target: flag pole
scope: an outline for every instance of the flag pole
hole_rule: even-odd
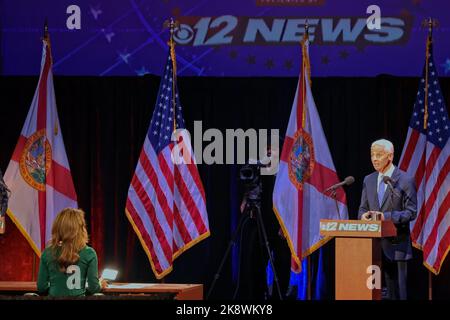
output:
[[[47,18],[45,18],[44,27],[43,36],[42,40],[46,42],[47,45],[50,49],[50,39],[49,35],[48,22]]]
[[[425,76],[425,91],[424,96],[425,94],[424,105],[424,122],[423,127],[426,131],[427,128],[428,114],[428,91],[429,83],[428,85],[429,67],[429,62],[430,46],[432,42],[432,29],[433,23],[431,17],[428,20],[428,34],[426,43]],[[431,271],[428,270],[428,300],[432,301],[432,280]]]
[[[170,36],[168,44],[169,46],[170,54],[172,62],[172,95],[173,117],[173,131],[176,132],[176,85],[177,69],[176,60],[175,47],[174,34],[175,28],[179,27],[179,22],[172,19],[174,18],[170,18],[170,20],[165,20],[164,26],[170,30]]]
[[[179,26],[179,22],[172,19],[174,18],[169,18],[171,19],[164,22],[164,28],[169,28],[170,34],[169,40],[167,43],[169,46],[170,54],[172,65],[172,95],[173,119],[173,132],[177,131],[176,130],[176,74],[177,76],[176,61],[175,47],[174,34],[175,28]],[[160,283],[165,283],[165,277],[161,277],[163,278],[159,279]]]
[[[44,32],[43,36],[46,41],[48,38],[48,22],[47,18],[45,18],[44,27]]]
[[[432,29],[433,23],[431,18],[429,18],[427,23],[428,23],[429,32],[427,38],[426,44],[425,73],[425,89],[424,110],[424,127],[425,131],[427,129],[428,113],[428,84],[429,66],[429,62],[430,46],[432,41],[431,36],[432,38]]]
[[[36,280],[36,255],[37,257],[36,251],[35,253],[33,249],[32,256],[32,281],[35,282]],[[49,43],[49,37],[48,26],[48,22],[47,18],[45,18],[44,25],[43,36],[43,40],[47,42],[48,45]]]
[[[429,83],[428,85],[429,73],[429,60],[431,52],[432,38],[433,27],[437,25],[437,21],[430,17],[424,21],[423,25],[428,27],[428,34],[426,43],[426,47],[425,80],[425,88],[424,111],[424,129],[426,130],[428,126],[428,89]],[[433,293],[432,286],[432,272],[428,269],[428,300],[432,300]]]
[[[309,26],[308,21],[306,18],[305,25],[305,32],[301,41],[302,55],[302,69],[301,73],[306,73],[302,76],[304,76],[305,81],[303,81],[301,91],[302,89],[302,100],[303,98],[302,104],[305,105],[306,87],[306,78],[308,78],[308,80],[309,84],[311,87],[309,54],[306,50],[306,46],[305,45],[306,41],[309,41]],[[305,126],[306,115],[306,111],[304,107],[303,109],[302,116],[302,123],[301,127],[302,131]]]
[[[310,71],[309,58],[308,54],[306,50],[305,42],[309,40],[309,26],[307,18],[305,24],[305,32],[301,41],[302,55],[302,73],[304,73],[304,77],[305,81],[303,81],[302,86],[302,92],[303,106],[305,105],[306,85],[306,79],[307,77],[309,82],[311,86],[310,79]],[[307,300],[312,300],[311,275],[311,255],[307,255]],[[302,123],[301,128],[303,129],[305,126],[306,111],[303,107],[302,119]]]
[[[311,279],[311,255],[308,255],[307,258],[307,294],[307,300],[312,300],[312,296]]]
[[[432,272],[428,270],[428,300],[432,301]]]

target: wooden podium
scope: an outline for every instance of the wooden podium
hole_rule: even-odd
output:
[[[377,288],[371,289],[368,285],[368,280],[372,273],[371,266],[377,266],[381,271],[381,237],[391,237],[396,235],[396,229],[394,224],[390,221],[337,220],[326,220],[322,219],[320,222],[320,231],[321,235],[335,237],[335,300],[381,300],[381,288]],[[379,278],[381,284],[381,273],[379,273]]]

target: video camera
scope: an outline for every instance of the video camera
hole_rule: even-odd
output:
[[[240,180],[244,183],[245,191],[244,197],[248,204],[255,202],[259,204],[261,200],[262,190],[261,176],[260,172],[260,168],[267,166],[258,161],[254,161],[250,160],[247,164],[243,165],[240,170]]]

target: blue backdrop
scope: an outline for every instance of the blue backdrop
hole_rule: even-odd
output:
[[[177,0],[39,0],[0,0],[0,17],[1,73],[7,75],[35,75],[39,73],[40,40],[45,17],[48,21],[53,45],[54,73],[58,75],[93,75],[98,76],[160,74],[164,64],[167,47],[168,31],[162,28],[164,21],[171,15],[182,23],[176,33],[179,75],[214,76],[297,76],[299,71],[300,49],[298,43],[304,33],[305,19],[309,20],[312,45],[311,63],[313,76],[373,76],[384,73],[401,76],[420,76],[425,50],[426,30],[420,26],[428,15],[438,19],[439,24],[434,33],[435,47],[435,58],[440,76],[450,76],[450,3],[446,0],[427,1],[423,0],[339,0],[230,0],[226,1],[210,0],[187,1]],[[381,30],[368,30],[365,20],[371,15],[366,12],[368,6],[376,3],[381,11]],[[80,29],[69,30],[66,24],[72,13],[66,13],[67,8],[74,4],[80,8]]]

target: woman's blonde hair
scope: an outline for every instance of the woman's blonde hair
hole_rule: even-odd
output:
[[[81,209],[69,208],[65,208],[58,214],[53,223],[52,230],[52,237],[50,246],[53,250],[54,255],[60,267],[60,271],[64,272],[68,266],[76,263],[79,259],[79,253],[86,245],[88,241],[88,236],[86,228],[85,214]]]

